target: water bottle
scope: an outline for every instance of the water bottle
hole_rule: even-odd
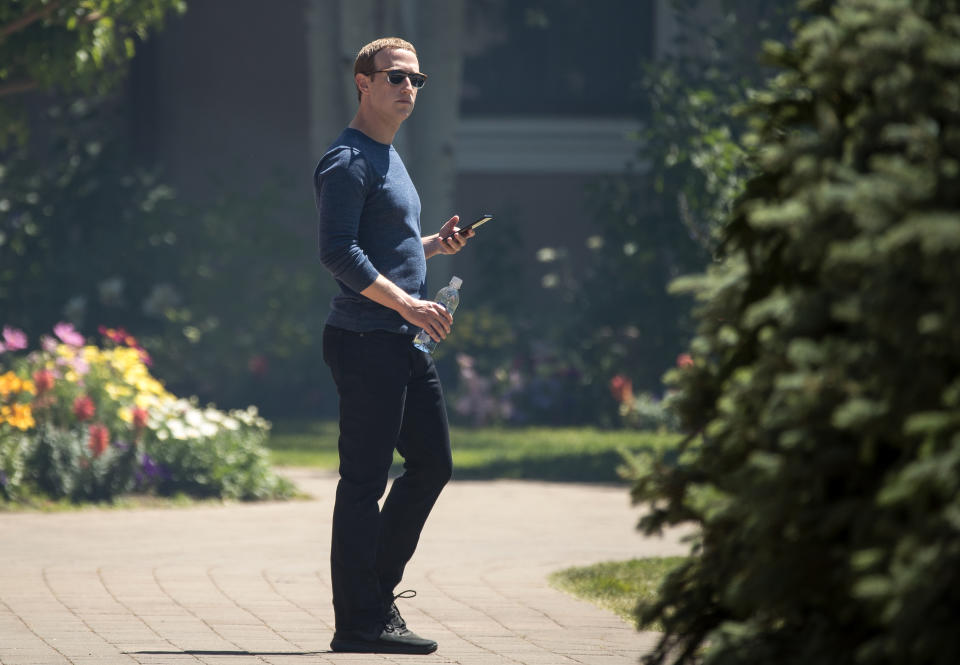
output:
[[[459,303],[459,289],[462,284],[462,280],[458,276],[453,276],[450,281],[449,285],[440,289],[436,296],[435,301],[444,306],[452,316]],[[413,342],[414,346],[424,352],[431,353],[436,347],[438,342],[432,339],[425,330],[421,330],[415,337]]]

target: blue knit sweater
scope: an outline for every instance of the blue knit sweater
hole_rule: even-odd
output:
[[[399,155],[392,146],[378,143],[359,131],[347,127],[334,142],[319,162],[314,175],[315,199],[319,215],[319,255],[321,263],[331,272],[341,290],[332,300],[327,324],[359,332],[378,330],[412,334],[417,331],[396,312],[359,294],[381,274],[412,296],[422,299],[426,297],[426,261],[421,238],[420,219],[420,199]]]

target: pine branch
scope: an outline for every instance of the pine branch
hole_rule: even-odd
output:
[[[4,85],[0,85],[0,98],[7,96],[24,93],[39,88],[38,83],[35,81],[26,80],[14,82]]]

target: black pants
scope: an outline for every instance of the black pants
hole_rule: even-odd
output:
[[[384,603],[391,598],[415,549],[424,523],[440,492],[453,473],[447,416],[440,383],[431,355],[412,347],[412,336],[379,331],[359,333],[326,326],[323,339],[323,354],[339,393],[340,434],[339,439],[340,475],[333,518],[331,568],[336,630],[368,630],[384,620]],[[384,493],[395,447],[404,458],[404,474],[395,480],[381,512],[377,503]]]

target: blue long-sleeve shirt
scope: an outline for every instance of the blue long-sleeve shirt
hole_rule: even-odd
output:
[[[341,290],[332,300],[327,324],[359,332],[379,330],[411,334],[417,331],[395,311],[362,296],[360,292],[372,284],[379,273],[412,296],[422,299],[426,297],[426,261],[421,237],[419,196],[398,154],[392,146],[379,143],[359,131],[347,127],[333,143],[318,164],[314,176],[315,199],[319,215],[319,255],[321,263],[332,273]]]

